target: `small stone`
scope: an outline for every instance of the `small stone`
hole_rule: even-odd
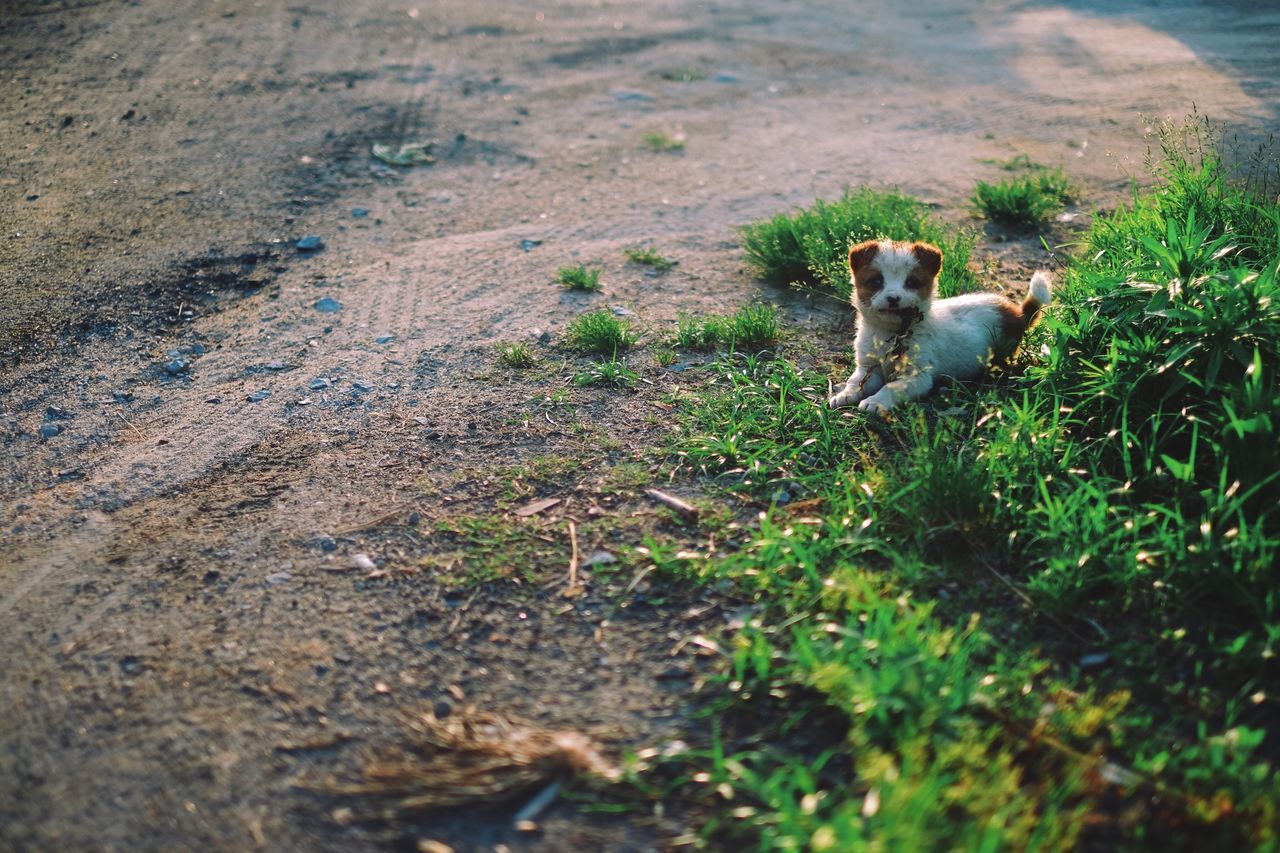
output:
[[[363,218],[367,217],[370,211],[368,209],[361,207],[354,207],[351,211],[352,218]]]
[[[453,711],[452,703],[444,699],[440,699],[435,702],[433,710],[436,719],[441,720],[445,719],[451,715]]]
[[[341,303],[331,297],[324,297],[314,302],[314,308],[322,313],[334,313],[338,311],[343,307]]]
[[[617,562],[617,557],[609,551],[599,550],[592,553],[583,561],[582,565],[586,567],[613,563]]]
[[[407,523],[411,526],[416,526],[421,522],[421,517],[419,513],[414,511],[409,514],[407,519]]]
[[[313,252],[318,251],[324,248],[324,244],[321,238],[315,235],[308,235],[298,240],[295,245],[298,252]]]
[[[785,490],[778,490],[774,496],[774,503],[778,506],[784,506],[790,503],[793,498],[789,491]]]
[[[353,381],[352,386],[353,390],[359,393],[367,393],[373,391],[374,387],[366,384],[360,381]]]
[[[290,580],[292,576],[289,572],[283,571],[279,571],[268,575],[264,578],[264,582],[269,586],[273,586],[284,583]]]
[[[520,246],[524,252],[528,252],[542,244],[543,240],[529,239],[521,239]]]
[[[267,399],[271,393],[269,389],[262,389],[247,395],[246,399],[250,402],[256,403]]]
[[[1099,667],[1106,663],[1109,659],[1109,654],[1105,652],[1088,654],[1082,656],[1079,663],[1082,668],[1086,669]]]
[[[375,343],[382,345],[383,344],[388,344],[394,341],[396,337],[395,335],[383,335],[375,339]]]
[[[738,76],[728,72],[722,72],[717,74],[712,78],[714,82],[725,84],[732,84],[740,82],[740,78]]]
[[[132,675],[138,673],[142,668],[142,663],[139,657],[132,655],[122,657],[119,661],[119,665],[121,669],[125,674]]]
[[[367,555],[363,553],[357,553],[352,556],[352,561],[356,567],[364,570],[371,571],[377,568],[373,560]]]
[[[112,392],[112,397],[115,402],[123,404],[132,400],[134,396],[131,391],[123,390],[117,390]]]
[[[60,420],[68,420],[73,417],[72,413],[58,406],[50,406],[46,408],[45,421]]]
[[[330,553],[336,550],[338,546],[336,541],[333,538],[325,536],[327,537],[321,537],[316,540],[316,544],[320,547],[321,551],[325,553]]]
[[[615,316],[624,317],[629,317],[634,316],[634,312],[627,308],[622,306],[611,306],[611,311]]]
[[[57,436],[62,430],[61,426],[55,423],[50,423],[46,422],[39,427],[39,432],[40,436],[47,439]]]
[[[324,389],[330,386],[330,380],[323,377],[319,377],[310,381],[307,386],[309,390],[315,391]]]
[[[274,361],[275,362],[270,362],[265,365],[265,370],[276,372],[284,371],[292,369],[295,366],[284,362]]]
[[[649,102],[653,101],[653,96],[643,92],[628,90],[616,90],[612,93],[616,101],[623,102]]]
[[[211,396],[207,398],[203,401],[207,404],[212,404],[216,405],[221,403],[221,398],[216,396]]]
[[[668,366],[667,370],[677,373],[682,373],[694,365],[689,362],[679,362]]]
[[[189,362],[181,358],[174,358],[166,363],[164,366],[165,371],[171,375],[178,376],[186,373],[189,369]]]
[[[203,577],[203,583],[207,585],[211,585],[217,582],[221,578],[221,574],[216,570],[207,570]]]

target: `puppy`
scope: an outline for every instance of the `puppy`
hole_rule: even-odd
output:
[[[936,247],[923,243],[868,241],[851,247],[849,258],[854,305],[857,310],[856,369],[844,388],[828,401],[831,408],[856,405],[862,410],[881,415],[900,403],[925,397],[939,378],[976,379],[994,362],[1012,357],[1023,335],[1050,301],[1051,281],[1048,272],[1038,271],[1032,276],[1027,297],[1019,305],[997,294],[970,294],[934,301],[936,282],[943,256]]]

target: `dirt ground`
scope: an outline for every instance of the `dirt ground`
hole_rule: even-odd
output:
[[[643,351],[631,362],[645,380],[634,393],[570,386],[574,360],[556,347],[569,320],[588,307],[615,307],[652,332],[670,327],[680,312],[727,311],[755,298],[777,302],[802,356],[827,367],[840,357],[850,318],[840,306],[761,286],[745,268],[734,227],[861,184],[901,187],[963,223],[974,180],[1001,176],[989,160],[1021,155],[1064,168],[1087,188],[1088,206],[1115,204],[1142,167],[1148,118],[1205,112],[1250,138],[1275,126],[1280,99],[1280,13],[1242,2],[845,2],[624,0],[333,2],[21,2],[0,1],[0,732],[0,849],[369,849],[435,839],[461,849],[656,849],[691,829],[681,812],[596,816],[561,800],[529,835],[511,826],[515,802],[392,825],[335,822],[333,800],[296,787],[296,780],[351,773],[366,755],[398,738],[397,713],[469,705],[593,735],[610,755],[699,735],[694,685],[715,667],[688,638],[724,630],[740,607],[710,591],[654,588],[625,548],[656,532],[710,548],[707,531],[682,529],[641,494],[646,479],[659,475],[672,388],[687,380]],[[1036,239],[991,233],[979,249],[993,287],[1047,260]],[[399,168],[370,157],[371,145],[432,141],[435,163]],[[557,267],[582,263],[603,268],[603,294],[566,293],[552,283]],[[496,364],[497,341],[529,341],[541,366],[519,374]],[[661,276],[624,259],[624,248],[651,244],[680,264]],[[564,596],[572,520],[584,560],[582,596]],[[512,511],[543,496],[561,502],[526,519]],[[648,132],[684,141],[679,151],[652,151]],[[294,247],[306,235],[322,238],[318,252]],[[668,488],[696,496],[691,480]]]

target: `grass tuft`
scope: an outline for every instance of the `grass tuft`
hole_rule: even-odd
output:
[[[780,331],[776,310],[771,306],[760,304],[750,304],[727,316],[696,317],[685,313],[679,316],[675,340],[676,346],[682,349],[701,350],[712,350],[722,346],[743,350],[758,350],[772,346],[777,341]]]
[[[524,369],[530,367],[536,363],[536,357],[527,343],[521,342],[499,343],[496,348],[498,361],[502,366],[512,369]]]
[[[593,363],[585,369],[575,374],[573,378],[574,384],[581,387],[601,384],[617,388],[625,389],[633,387],[639,380],[639,376],[625,365],[625,361],[614,359],[609,361]]]
[[[1034,174],[1001,181],[996,185],[979,180],[972,200],[982,215],[992,222],[1020,228],[1034,228],[1050,215],[1062,209],[1064,203],[1072,197],[1073,190],[1071,184],[1061,169],[1041,169]]]
[[[637,339],[637,335],[629,322],[616,317],[606,308],[580,315],[571,322],[567,331],[567,338],[569,345],[583,352],[606,356],[611,358],[633,346]]]
[[[663,255],[652,247],[637,246],[625,250],[625,255],[629,261],[640,264],[649,266],[658,271],[666,271],[671,269],[679,263]]]
[[[685,143],[682,138],[672,136],[660,131],[648,131],[643,136],[644,143],[652,150],[656,152],[676,152],[684,149]]]
[[[599,279],[602,272],[598,269],[592,269],[581,265],[574,267],[562,267],[557,274],[557,282],[568,289],[592,292],[597,292],[601,290]]]
[[[837,202],[816,201],[812,207],[744,227],[741,232],[748,260],[762,278],[785,284],[797,284],[825,289],[844,301],[850,297],[848,250],[852,244],[869,239],[921,240],[938,246],[945,256],[938,289],[943,297],[973,290],[977,284],[968,266],[975,239],[969,232],[956,232],[931,218],[926,204],[902,193],[864,189],[850,190]]]

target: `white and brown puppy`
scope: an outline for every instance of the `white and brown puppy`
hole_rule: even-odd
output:
[[[1006,359],[1014,353],[1023,335],[1050,299],[1051,281],[1049,274],[1040,270],[1032,276],[1027,297],[1019,304],[996,294],[970,294],[933,300],[943,255],[936,247],[920,242],[870,241],[852,246],[849,257],[854,305],[857,311],[856,369],[843,390],[829,400],[832,409],[857,404],[861,409],[881,415],[901,402],[923,398],[941,377],[963,380],[980,377],[993,361]]]

